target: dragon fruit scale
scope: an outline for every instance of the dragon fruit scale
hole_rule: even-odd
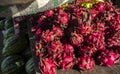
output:
[[[55,62],[52,58],[47,58],[43,59],[41,58],[40,60],[39,67],[42,73],[43,74],[56,74],[56,67],[57,69]]]
[[[57,60],[59,67],[60,67],[64,70],[69,70],[73,68],[74,64],[74,55],[72,54],[63,52],[62,54]]]
[[[82,70],[91,70],[95,67],[95,63],[93,59],[94,58],[92,58],[88,56],[86,56],[78,58],[77,64],[79,69],[80,68]]]
[[[84,40],[82,35],[80,34],[75,33],[77,32],[72,32],[71,35],[70,40],[73,46],[80,46],[80,45],[83,41]]]
[[[110,50],[105,50],[101,51],[98,55],[98,56],[97,60],[100,65],[107,66],[109,67],[115,64],[116,63],[119,56],[118,54]]]

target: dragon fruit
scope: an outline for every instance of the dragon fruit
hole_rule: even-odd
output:
[[[62,44],[59,40],[55,40],[54,42],[53,40],[48,48],[48,52],[51,56],[51,53],[55,59],[56,58],[61,54],[62,51],[63,53],[63,48]]]
[[[41,55],[42,51],[40,50],[43,48],[43,44],[41,43],[37,43],[34,50],[35,50],[35,54],[37,57]]]
[[[97,11],[98,10],[99,12],[103,12],[105,9],[105,3],[104,2],[100,2],[95,5]]]
[[[109,67],[113,65],[117,62],[118,57],[119,57],[117,53],[112,52],[114,51],[107,50],[103,50],[105,51],[101,51],[98,56],[97,60],[100,65],[107,66]]]
[[[104,34],[97,32],[96,32],[92,33],[92,34],[88,36],[87,40],[88,44],[92,45],[92,46],[97,48],[97,50],[104,50],[106,45],[105,44],[104,38]]]
[[[93,47],[87,46],[83,46],[82,48],[81,46],[79,50],[80,56],[84,56],[88,55],[89,56],[93,56],[93,55],[97,49]]]
[[[56,67],[57,69],[55,62],[52,58],[47,58],[43,59],[40,59],[39,67],[42,73],[43,74],[56,74]]]
[[[91,70],[95,67],[95,63],[93,59],[94,58],[92,58],[88,56],[86,56],[78,58],[77,64],[78,68],[80,68],[82,70]]]
[[[72,68],[74,65],[74,57],[72,53],[72,55],[69,53],[63,52],[61,56],[58,58],[57,59],[58,65],[64,70],[68,70],[72,69]]]
[[[101,32],[104,33],[105,29],[106,29],[105,24],[100,21],[97,21],[94,26],[93,26],[95,31],[97,32]]]
[[[115,32],[113,36],[107,39],[107,43],[108,47],[116,46],[120,46],[120,31],[116,31],[118,32]]]
[[[73,46],[69,44],[64,44],[64,52],[67,53],[72,53],[73,55],[74,50]]]
[[[86,22],[87,23],[83,23],[79,26],[80,30],[80,33],[84,36],[86,36],[90,34],[93,30],[93,26],[89,24]]]
[[[56,14],[57,15],[55,19],[57,23],[58,24],[63,28],[67,28],[68,24],[69,17],[68,13],[65,12],[64,9],[59,7],[60,8],[56,8],[55,10]]]
[[[42,32],[42,36],[41,37],[43,41],[47,43],[48,42],[53,41],[55,38],[55,36],[52,31],[49,30],[45,30],[47,31]]]
[[[77,32],[72,32],[71,35],[70,40],[74,47],[75,46],[80,46],[83,41],[83,36],[80,34],[75,33]]]
[[[45,12],[45,14],[47,17],[51,17],[54,13],[54,11],[53,10],[49,10]]]
[[[53,31],[54,35],[59,36],[59,37],[63,36],[63,32],[61,28],[59,27],[53,26],[52,33]]]
[[[96,17],[98,13],[98,11],[93,8],[90,10],[92,20],[94,20]]]

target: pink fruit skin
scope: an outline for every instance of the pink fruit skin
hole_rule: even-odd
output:
[[[43,41],[46,42],[46,43],[54,40],[55,36],[52,31],[48,30],[44,31],[46,32],[42,32],[42,36],[41,36]]]
[[[83,46],[85,47],[80,47],[79,52],[80,56],[84,56],[88,55],[89,56],[93,56],[94,52],[95,54],[96,48],[94,48],[87,46]]]
[[[62,43],[58,40],[59,41],[52,41],[49,47],[48,48],[48,54],[53,56],[54,59],[58,58],[61,54],[62,51],[63,53],[63,47]]]
[[[45,12],[45,14],[47,17],[51,17],[54,13],[53,10],[49,10]]]
[[[94,60],[90,57],[89,56],[86,56],[78,58],[78,64],[77,62],[78,68],[79,68],[83,70],[92,70],[94,68],[95,64]]]
[[[53,34],[59,37],[63,36],[63,32],[61,28],[59,27],[53,26],[52,32],[55,33]]]
[[[64,51],[67,53],[73,53],[74,51],[74,49],[72,45],[68,44],[64,44]]]
[[[35,53],[37,57],[40,56],[41,52],[40,49],[44,46],[40,43],[36,44],[34,51],[35,49]]]
[[[58,59],[58,65],[64,70],[68,70],[72,69],[72,68],[74,65],[74,60],[73,55],[65,53],[63,53]]]
[[[54,60],[51,58],[46,58],[44,59],[40,59],[39,67],[42,73],[43,74],[56,74],[56,66]]]
[[[80,46],[83,41],[83,36],[80,34],[78,34],[73,32],[72,31],[70,40],[74,47],[75,46]]]
[[[114,51],[105,50],[100,53],[99,54],[98,59],[97,59],[100,65],[108,66],[109,67],[115,64],[119,56],[117,55],[119,54],[112,52]]]
[[[105,10],[105,6],[104,2],[100,2],[96,4],[96,10],[100,11],[98,12],[103,12]]]
[[[96,49],[99,50],[104,50],[105,48],[104,35],[104,34],[97,32],[95,32],[91,34],[87,39],[88,43],[94,47],[98,48]]]

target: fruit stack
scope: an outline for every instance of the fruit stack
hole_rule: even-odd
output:
[[[4,43],[3,41],[4,46],[2,50],[2,54],[4,59],[3,60],[1,64],[1,70],[3,74],[33,74],[35,73],[34,69],[34,65],[32,55],[30,48],[29,43],[26,32],[23,32],[26,29],[24,24],[23,23],[24,27],[19,27],[19,32],[18,29],[16,33],[14,23],[15,25],[19,24],[20,25],[24,22],[17,23],[11,18],[7,18],[1,21],[0,22],[0,28],[3,32],[4,38]],[[21,31],[22,30],[22,33]]]
[[[66,5],[61,6],[54,9],[49,10],[32,16],[29,20],[33,25],[31,29],[32,33],[36,34],[35,35],[35,43],[34,52],[39,61],[39,69],[42,73],[43,74],[56,74],[56,70],[58,69],[69,70],[73,68],[76,68],[82,70],[93,70],[96,64],[109,67],[117,63],[120,55],[120,11],[115,8],[109,0],[82,0],[75,0],[73,3]]]

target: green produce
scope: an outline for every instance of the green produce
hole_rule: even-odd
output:
[[[24,61],[20,56],[14,55],[13,56],[9,56],[4,59],[1,64],[1,69],[3,74],[23,74],[21,73],[24,68]]]
[[[88,9],[91,9],[93,6],[93,4],[89,2],[84,2],[80,5]]]
[[[96,3],[100,2],[104,2],[106,0],[91,0]]]
[[[5,25],[5,21],[7,20],[1,20],[0,23],[0,30],[3,30]]]
[[[5,41],[5,45],[2,51],[3,56],[7,56],[19,53],[23,51],[26,47],[27,45],[28,47],[28,42],[26,38],[22,37],[18,37],[14,35],[12,36]]]
[[[28,59],[32,57],[32,52],[30,48],[30,45],[28,48],[24,50],[22,54],[24,57]]]
[[[13,23],[13,22],[12,18],[8,18],[10,19],[6,19],[5,24],[5,28],[6,30],[9,29],[9,28],[14,26]]]
[[[30,58],[26,64],[26,67],[25,68],[27,73],[30,74],[35,74],[35,71],[33,58]]]
[[[14,27],[9,27],[11,28],[7,29],[5,34],[4,35],[4,39],[7,39],[13,35],[14,35]]]

